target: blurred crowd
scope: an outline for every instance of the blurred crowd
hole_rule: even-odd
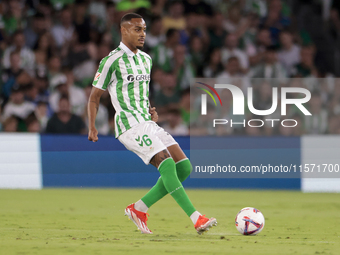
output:
[[[123,14],[135,12],[143,16],[147,24],[147,34],[144,50],[151,55],[153,62],[150,96],[151,105],[156,107],[159,117],[159,124],[173,135],[209,135],[213,134],[224,135],[277,135],[332,134],[340,133],[340,82],[336,79],[340,74],[340,2],[333,0],[203,0],[59,0],[2,0],[0,4],[0,51],[1,55],[0,78],[0,130],[4,132],[27,132],[87,134],[87,103],[94,75],[102,58],[109,54],[120,42],[119,22]],[[274,129],[256,128],[229,128],[212,131],[205,129],[189,129],[194,118],[190,114],[190,92],[191,82],[194,77],[218,79],[241,79],[243,83],[240,87],[245,91],[256,78],[275,80],[279,83],[264,82],[255,89],[257,109],[268,109],[271,105],[271,88],[277,86],[304,86],[312,91],[312,100],[307,104],[313,113],[312,117],[306,119],[292,110],[291,115],[299,119],[299,127],[292,129],[278,127]],[[96,126],[100,135],[112,135],[114,131],[114,112],[109,95],[106,91],[102,97],[96,121]]]

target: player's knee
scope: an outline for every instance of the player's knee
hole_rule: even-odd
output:
[[[166,150],[161,151],[155,155],[154,155],[150,161],[151,164],[153,165],[157,168],[159,168],[159,167],[163,161],[171,157],[167,150],[165,149]],[[171,159],[173,160],[172,157]]]
[[[169,157],[160,162],[158,169],[162,177],[163,174],[170,175],[176,175],[176,165],[173,159],[174,158]]]
[[[193,168],[191,163],[189,159],[186,159],[176,164],[176,168],[178,177],[181,182],[183,182],[191,173]]]

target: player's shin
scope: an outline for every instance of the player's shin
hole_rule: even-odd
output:
[[[145,208],[145,207],[149,208],[158,201],[168,194],[168,192],[164,186],[164,185],[163,181],[161,176],[157,182],[144,197],[135,204],[136,209],[144,212]],[[179,181],[182,182],[187,179],[187,178],[190,174],[192,170],[192,166],[188,158],[184,158],[186,159],[181,160],[176,163],[176,171]],[[139,209],[136,208],[138,207]]]
[[[196,210],[192,204],[185,191],[181,183],[178,178],[176,171],[176,166],[174,160],[171,158],[167,158],[161,162],[158,169],[161,175],[164,185],[164,186],[167,191],[175,200],[184,211],[190,217]]]
[[[141,199],[145,205],[149,208],[155,203],[161,199],[166,195],[168,194],[168,192],[164,186],[162,178],[160,176],[156,184],[149,190],[147,194],[144,195]]]

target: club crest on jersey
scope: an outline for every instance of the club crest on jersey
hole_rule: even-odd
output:
[[[131,82],[136,81],[149,81],[150,79],[150,74],[145,74],[147,75],[143,74],[134,76],[134,75],[131,74],[126,77],[127,81]]]
[[[148,67],[146,62],[143,62],[145,68],[147,69]]]
[[[97,72],[95,76],[95,81],[99,80],[101,73]]]

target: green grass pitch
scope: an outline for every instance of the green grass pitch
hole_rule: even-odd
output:
[[[127,205],[139,199],[148,190],[142,189],[45,189],[40,191],[14,190],[0,190],[0,255],[23,254],[74,254],[78,255],[127,254],[250,254],[254,255],[261,254],[340,254],[340,194],[304,194],[300,192],[280,191],[268,191],[200,190],[187,190],[189,196],[198,210],[210,217],[216,217],[218,225],[202,236],[197,235],[190,220],[169,195],[150,208],[148,226],[155,233],[151,235],[144,235],[137,231],[135,225],[124,216],[124,210]],[[234,225],[235,216],[240,209],[247,206],[255,207],[263,212],[266,222],[263,230],[258,236],[243,236],[238,233]]]

